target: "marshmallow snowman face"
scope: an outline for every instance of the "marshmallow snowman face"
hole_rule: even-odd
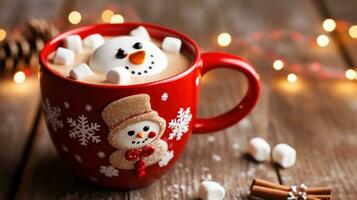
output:
[[[161,72],[166,68],[168,63],[167,58],[163,51],[154,44],[148,40],[139,37],[131,36],[120,36],[108,40],[102,45],[95,50],[90,58],[89,65],[92,70],[100,72],[105,74],[112,69],[116,67],[122,67],[128,71],[131,76],[143,77],[150,76],[157,74]]]
[[[137,123],[128,126],[118,133],[114,133],[115,135],[115,140],[117,144],[123,147],[128,149],[137,148],[141,148],[149,144],[153,141],[158,138],[160,131],[160,126],[158,123],[151,121],[142,121]]]

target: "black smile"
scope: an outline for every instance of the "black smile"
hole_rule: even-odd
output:
[[[129,72],[130,71],[131,74],[136,75],[134,74],[141,76],[139,75],[147,74],[149,70],[152,70],[153,68],[151,65],[150,66],[145,69],[146,70],[140,71],[130,70],[130,67],[129,66],[125,66],[125,70],[126,68]],[[153,65],[154,63],[155,65],[155,61],[154,61],[149,62]],[[154,58],[153,57],[155,56],[151,54],[150,57]]]

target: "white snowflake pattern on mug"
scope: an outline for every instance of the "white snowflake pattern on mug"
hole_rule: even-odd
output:
[[[97,154],[98,157],[101,158],[105,158],[106,155],[105,154],[103,151],[99,151]]]
[[[169,96],[168,93],[164,92],[161,97],[162,102],[163,101],[167,101]]]
[[[190,107],[186,108],[187,109],[182,108],[178,111],[177,118],[170,121],[168,126],[172,131],[169,135],[169,140],[174,140],[172,139],[176,138],[176,140],[180,140],[183,135],[189,130],[189,124],[192,118],[192,114],[190,112]]]
[[[119,174],[119,170],[114,168],[112,165],[108,165],[110,166],[100,166],[99,172],[103,174],[107,177],[111,177],[118,176]]]
[[[167,151],[162,157],[158,164],[161,168],[162,167],[166,166],[169,162],[174,156],[174,152],[172,149],[171,151]]]
[[[85,106],[85,110],[88,112],[92,111],[92,106],[90,104],[86,104]]]
[[[90,142],[97,143],[101,142],[100,137],[99,135],[96,135],[96,132],[99,131],[100,125],[94,122],[89,123],[87,119],[88,118],[83,115],[81,115],[75,120],[71,118],[67,118],[67,122],[72,129],[70,132],[69,136],[74,139],[78,139],[81,145],[86,146]]]
[[[80,163],[83,163],[83,161],[80,155],[76,154],[74,156],[76,160]]]
[[[43,104],[43,109],[45,113],[46,117],[46,120],[48,124],[53,131],[56,132],[60,129],[63,128],[63,123],[61,119],[59,117],[62,115],[61,110],[58,106],[53,106],[49,100],[50,99],[46,98]]]
[[[66,145],[62,145],[62,148],[64,152],[68,152],[69,150],[67,146]]]
[[[64,107],[67,109],[71,108],[70,107],[70,106],[69,102],[65,101],[64,103]]]

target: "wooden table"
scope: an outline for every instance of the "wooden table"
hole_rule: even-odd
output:
[[[231,0],[219,1],[179,0],[175,1],[155,0],[146,1],[138,0],[122,1],[118,5],[114,1],[74,0],[1,0],[0,5],[0,25],[10,28],[32,17],[42,17],[51,21],[62,22],[63,30],[74,27],[68,25],[67,16],[70,10],[78,10],[84,15],[81,24],[87,24],[99,19],[103,8],[113,7],[129,20],[152,22],[173,28],[192,36],[206,51],[225,51],[243,56],[250,60],[260,74],[262,81],[262,90],[259,103],[251,114],[238,124],[214,134],[192,136],[183,154],[176,165],[162,178],[146,188],[130,191],[120,191],[100,189],[75,177],[61,161],[56,153],[48,135],[40,107],[40,98],[37,77],[30,78],[22,85],[13,84],[11,77],[0,80],[0,178],[0,199],[172,199],[193,199],[197,197],[197,190],[202,179],[211,178],[225,186],[227,199],[248,199],[249,185],[254,177],[264,178],[279,183],[288,184],[304,182],[309,185],[323,186],[327,185],[333,187],[333,199],[357,199],[357,82],[343,80],[321,79],[308,74],[300,75],[296,84],[290,84],[285,81],[287,73],[274,71],[272,67],[273,57],[268,57],[269,52],[274,52],[292,63],[303,64],[317,62],[325,66],[344,71],[349,66],[357,66],[357,40],[348,39],[347,33],[328,33],[332,42],[325,48],[317,47],[313,41],[307,41],[323,32],[321,25],[322,20],[328,17],[357,23],[357,2],[352,0],[333,1],[293,0],[289,1],[281,0]],[[219,70],[204,76],[200,97],[199,116],[209,116],[221,113],[230,108],[243,96],[246,84],[244,78],[239,74],[226,70]],[[246,142],[253,136],[260,136],[266,138],[270,144],[287,143],[297,149],[298,157],[296,165],[288,169],[281,169],[269,163],[256,163],[245,155]],[[233,37],[232,45],[224,48],[216,45],[216,37],[221,32],[229,32]],[[283,39],[264,39],[259,40],[259,34],[279,33],[283,32]],[[295,42],[284,35],[293,32],[299,33],[305,41]],[[244,40],[247,44],[237,42]]]

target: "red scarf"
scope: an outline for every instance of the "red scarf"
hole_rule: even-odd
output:
[[[147,157],[154,153],[154,148],[150,146],[143,146],[145,147],[134,149],[130,149],[126,151],[125,156],[127,160],[132,161],[136,161],[134,165],[138,176],[141,177],[145,176],[146,172],[145,171],[146,165],[145,167],[145,162],[142,158]]]

